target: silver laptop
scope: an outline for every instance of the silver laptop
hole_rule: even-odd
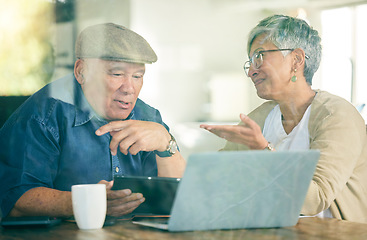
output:
[[[292,226],[296,224],[311,180],[320,155],[319,151],[313,150],[306,151],[279,151],[275,152],[265,151],[242,151],[197,153],[190,156],[187,162],[187,166],[178,188],[168,223],[154,223],[146,221],[133,221],[133,223],[175,231],[213,230],[218,229],[261,228],[268,228]]]

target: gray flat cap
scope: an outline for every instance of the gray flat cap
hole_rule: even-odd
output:
[[[149,44],[142,36],[120,25],[108,23],[90,26],[83,30],[79,35],[76,41],[75,48],[75,54],[77,58],[97,58],[114,61],[122,61],[136,63],[146,63],[150,64],[157,61],[157,56]]]

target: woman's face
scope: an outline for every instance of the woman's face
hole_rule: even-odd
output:
[[[274,44],[268,41],[264,40],[264,35],[259,35],[252,43],[249,55],[250,59],[253,55],[258,53],[262,54],[263,61],[262,65],[257,69],[255,69],[253,64],[251,64],[248,75],[251,79],[256,87],[258,96],[261,98],[269,100],[280,100],[286,96],[287,96],[287,91],[289,91],[292,83],[290,80],[293,75],[292,66],[292,54],[289,54],[284,57],[281,51],[265,52],[261,53],[261,51],[271,50],[278,49]]]

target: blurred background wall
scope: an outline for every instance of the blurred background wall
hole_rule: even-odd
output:
[[[365,95],[367,79],[362,71],[365,64],[367,35],[365,26],[367,13],[367,1],[355,0],[115,0],[18,0],[12,1],[0,0],[0,93],[3,97],[15,95],[30,95],[49,82],[73,71],[74,55],[74,42],[79,32],[89,25],[106,22],[113,22],[130,28],[144,37],[151,45],[158,55],[158,62],[147,66],[143,89],[140,96],[145,101],[160,110],[164,120],[170,126],[178,141],[185,158],[193,152],[217,150],[223,146],[224,141],[198,128],[201,122],[220,124],[236,124],[239,120],[239,113],[248,113],[263,101],[257,97],[255,89],[243,71],[243,63],[248,59],[246,45],[248,33],[261,19],[276,13],[300,17],[307,20],[322,35],[324,48],[322,64],[313,81],[313,88],[321,88],[346,98],[364,113],[363,105],[367,100]],[[0,105],[0,115],[5,107]]]

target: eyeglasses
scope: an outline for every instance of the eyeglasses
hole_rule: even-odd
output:
[[[273,49],[271,50],[266,50],[255,52],[250,59],[250,60],[245,62],[244,66],[244,70],[247,76],[249,77],[249,75],[248,75],[251,64],[253,64],[254,69],[258,69],[262,66],[263,62],[263,53],[268,52],[285,51],[292,51],[295,49]],[[306,59],[310,59],[309,58],[306,54]]]

